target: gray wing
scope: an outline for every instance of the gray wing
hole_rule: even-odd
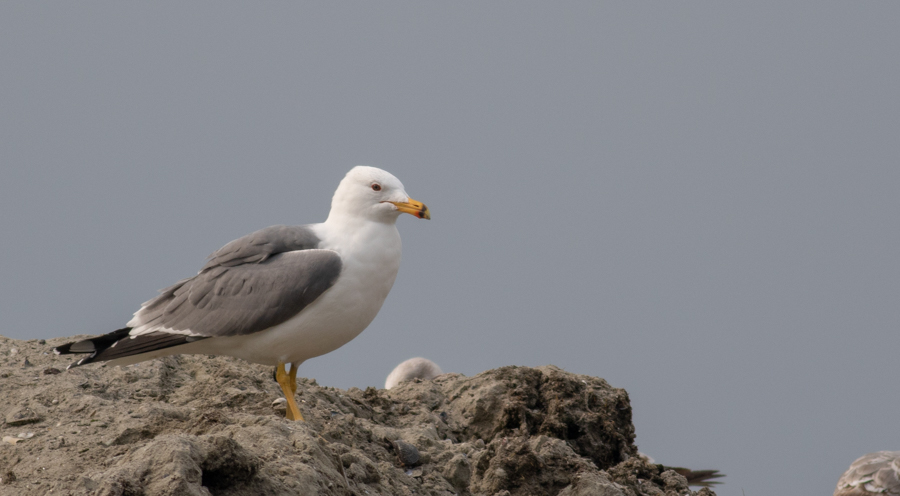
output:
[[[292,251],[313,249],[317,248],[320,241],[308,226],[289,226],[277,225],[262,229],[230,242],[210,255],[205,266],[201,269],[201,273],[205,270],[218,266],[224,266],[229,267],[243,264],[263,262],[274,254]]]
[[[881,451],[865,455],[853,462],[848,470],[841,477],[834,492],[834,496],[859,496],[879,494],[888,495],[900,495],[900,452]]]
[[[90,354],[68,367],[100,361],[112,360],[177,346],[210,337],[252,334],[282,323],[300,312],[333,285],[341,273],[342,261],[335,251],[318,249],[319,239],[308,226],[272,226],[230,242],[210,256],[207,263],[196,276],[181,281],[161,291],[159,296],[145,303],[126,327],[98,337],[65,344],[53,350],[58,354]]]
[[[341,272],[342,264],[339,255],[335,251],[315,249],[319,240],[306,226],[274,226],[256,232],[229,243],[211,255],[209,261],[196,276],[181,281],[163,290],[159,296],[145,303],[128,325],[134,329],[133,335],[156,330],[177,331],[205,337],[251,334],[284,322],[301,311],[334,284]]]

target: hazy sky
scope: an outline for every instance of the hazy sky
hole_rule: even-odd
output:
[[[663,464],[722,469],[728,476],[718,495],[830,494],[843,469],[864,452],[900,448],[897,351],[900,346],[900,2],[637,3],[633,2],[246,2],[0,2],[0,334],[27,340],[119,329],[155,291],[198,271],[209,253],[236,237],[269,225],[323,221],[333,192],[345,172],[358,163],[382,167],[400,177],[410,194],[430,206],[434,220],[399,219],[405,254],[397,282],[377,320],[345,348],[303,364],[301,374],[333,387],[380,386],[394,365],[417,354],[437,361],[444,370],[472,375],[497,366],[552,364],[626,388],[633,402],[638,446]]]

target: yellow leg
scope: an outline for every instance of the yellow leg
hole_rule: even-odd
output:
[[[298,368],[297,364],[292,363],[291,368],[289,372],[290,386],[293,395],[296,395],[297,387],[296,379]]]
[[[292,367],[291,372],[286,372],[284,363],[278,363],[276,370],[276,380],[281,387],[287,401],[286,419],[291,420],[297,420],[304,421],[304,420],[294,399],[294,393],[296,389],[296,370]]]

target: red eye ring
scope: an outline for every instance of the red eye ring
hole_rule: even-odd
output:
[[[376,183],[375,183],[371,185],[371,188],[375,191],[381,191],[382,188],[380,184]]]

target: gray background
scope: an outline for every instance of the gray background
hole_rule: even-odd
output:
[[[554,364],[573,372],[603,377],[631,394],[639,447],[662,463],[723,470],[728,476],[719,495],[830,494],[840,474],[859,454],[899,447],[897,379],[900,210],[900,5],[896,2],[723,3],[532,3],[526,2],[233,4],[218,2],[86,3],[0,2],[0,308],[3,334],[21,339],[107,332],[121,326],[156,290],[197,271],[206,255],[231,239],[269,225],[324,221],[335,185],[353,164],[377,165],[397,174],[413,197],[430,205],[434,220],[399,219],[405,252],[398,282],[375,323],[347,347],[304,364],[301,373],[331,387],[380,386],[394,364],[416,355],[431,357],[445,369],[471,375],[497,366]]]

